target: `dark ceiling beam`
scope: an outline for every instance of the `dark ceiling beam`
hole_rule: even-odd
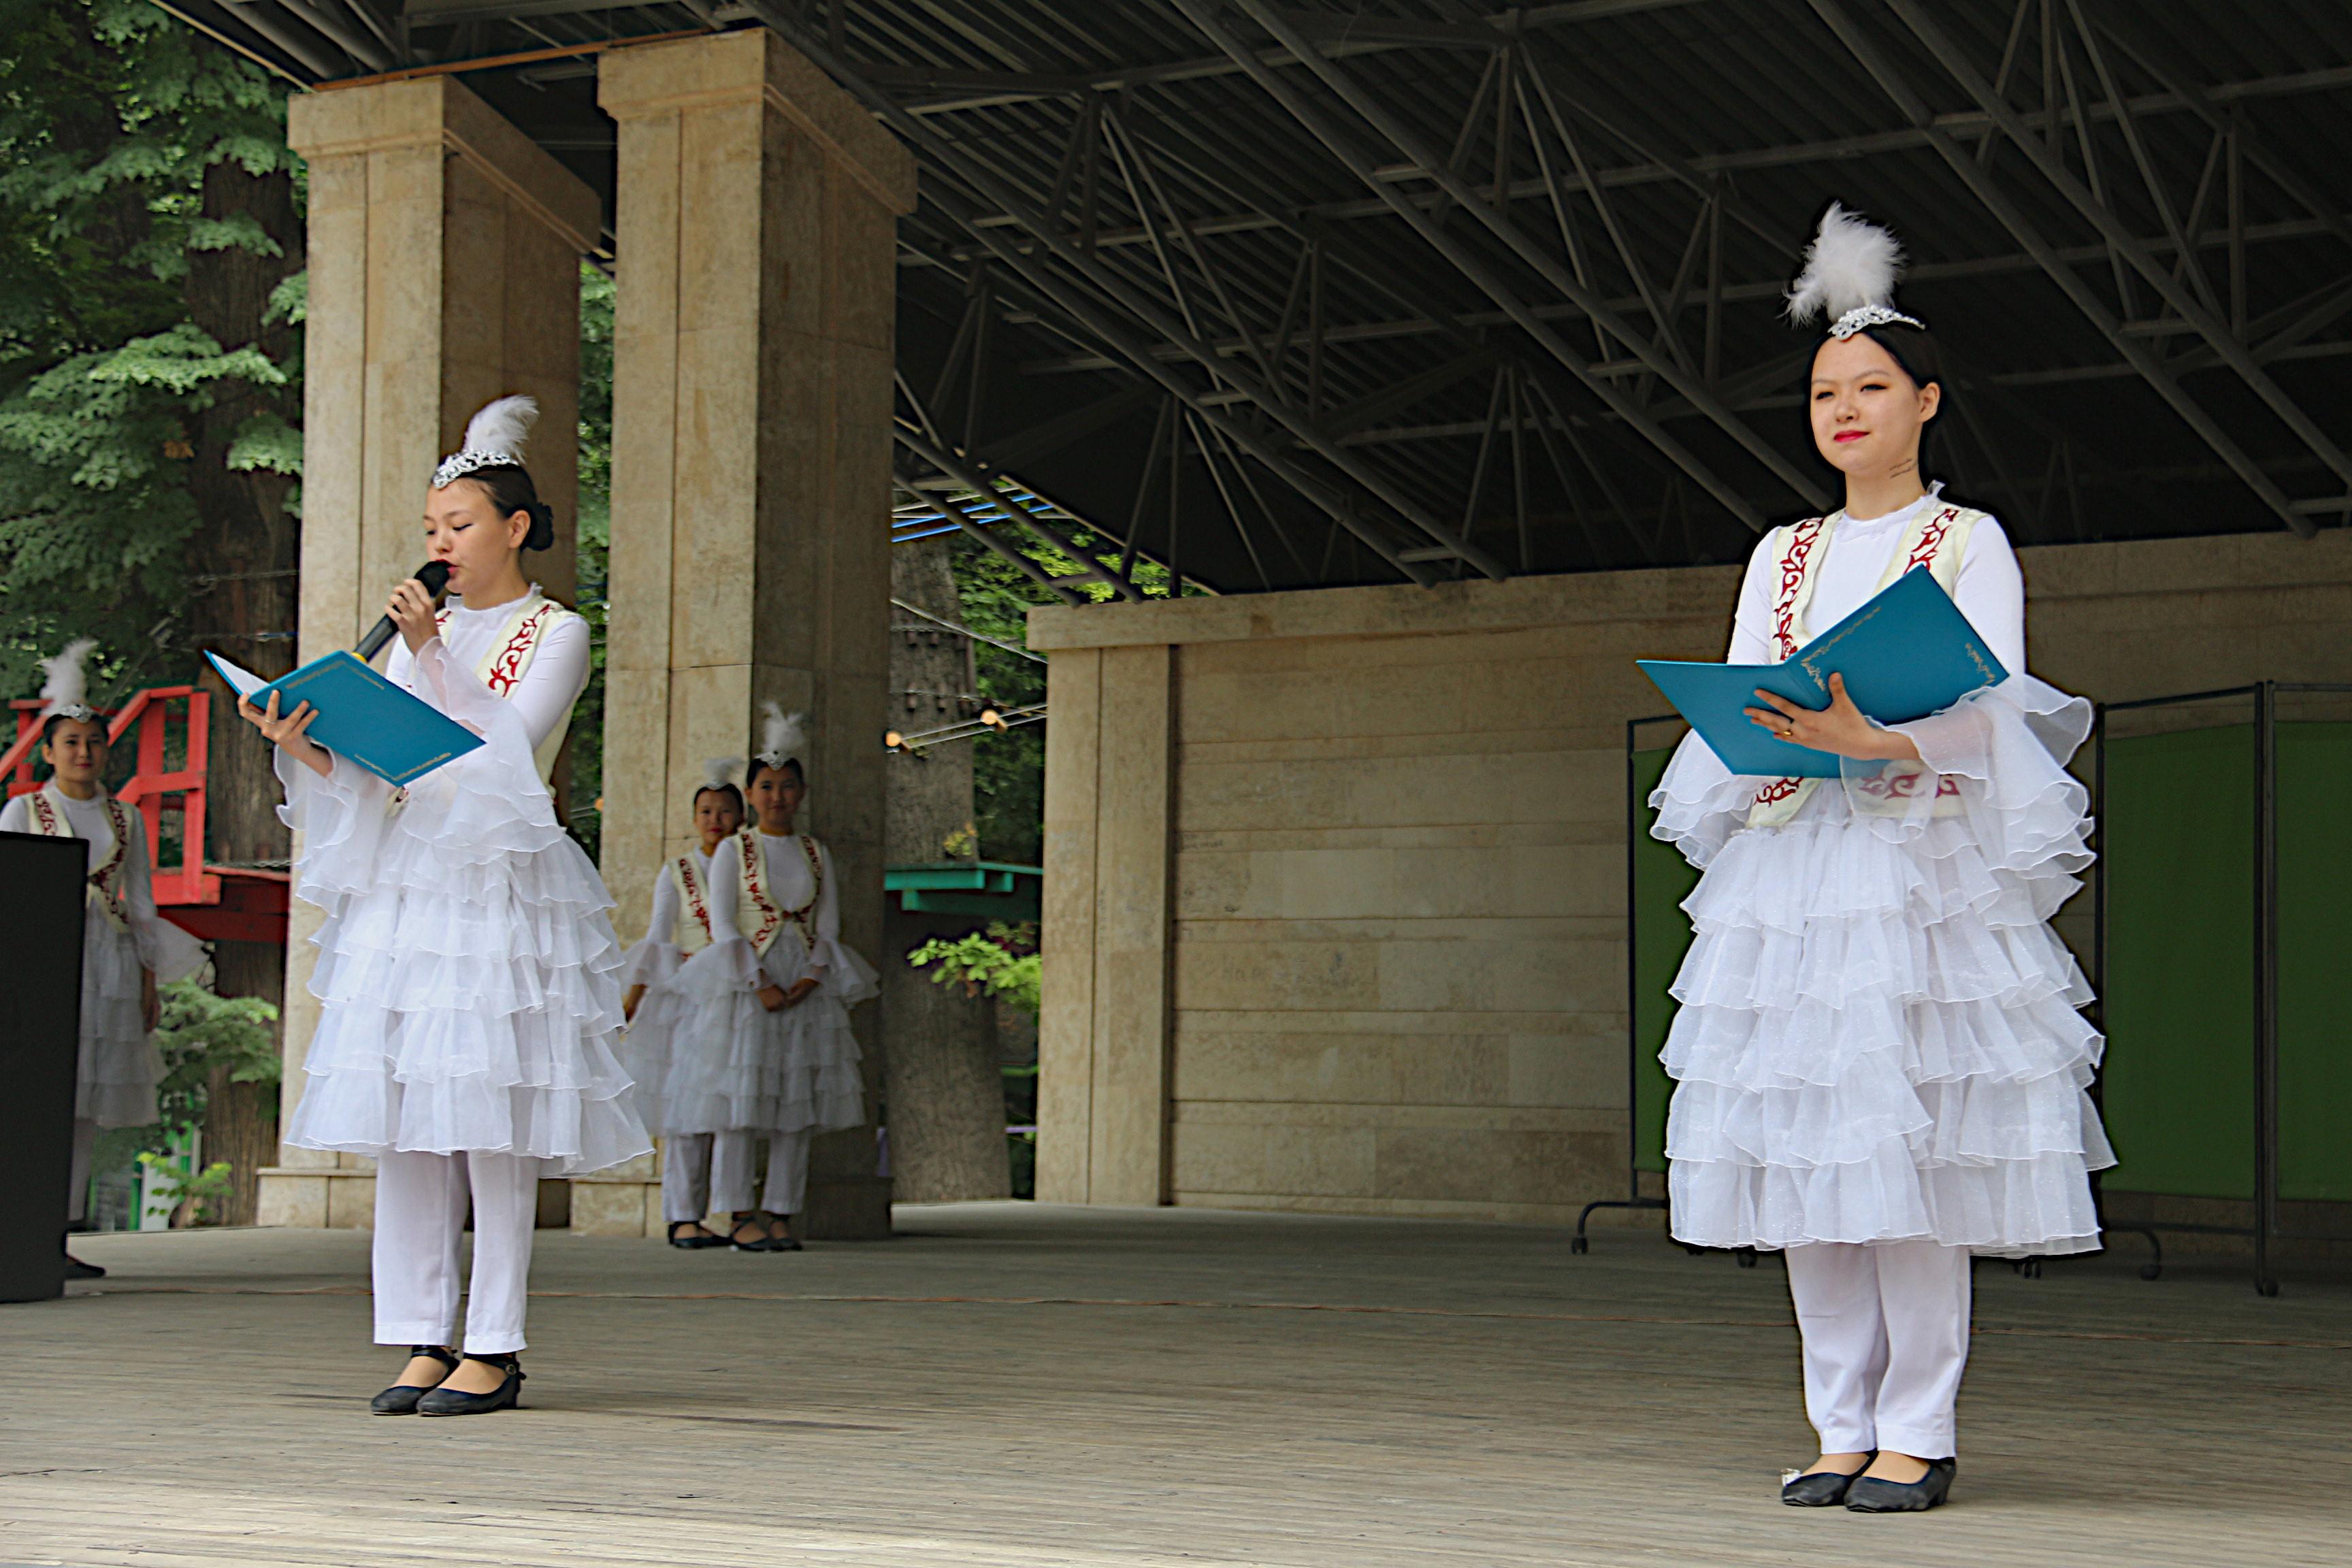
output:
[[[2213,355],[2235,374],[2294,436],[2348,485],[2352,485],[2352,460],[2284,388],[2258,363],[2249,347],[2158,258],[2116,212],[2072,174],[2051,149],[2021,123],[2014,110],[1915,0],[1884,0],[1887,6],[1947,72],[1986,110],[2021,154],[2104,237],[2110,248],[2132,267],[2164,301],[2197,331]]]
[[[339,63],[313,31],[296,24],[291,16],[266,0],[219,0],[230,15],[313,73],[314,79],[326,79],[352,74],[348,59]]]
[[[2313,536],[2315,527],[2206,411],[2191,398],[2143,343],[2126,332],[2118,318],[2042,237],[1973,152],[1932,124],[1932,111],[1885,51],[1856,25],[1839,0],[1808,0],[1813,10],[1853,58],[1906,116],[1923,130],[1934,150],[1983,206],[2042,267],[2043,271],[2166,403],[2280,519],[2302,537]]]
[[[1304,411],[1287,403],[1238,364],[1223,360],[1124,278],[1071,242],[1045,215],[1036,212],[973,153],[911,115],[768,0],[753,0],[754,13],[877,113],[888,129],[996,210],[1018,216],[1030,243],[1021,246],[1003,230],[979,230],[976,235],[1012,272],[1222,432],[1234,446],[1257,458],[1409,579],[1427,584],[1433,580],[1423,567],[1399,558],[1406,545],[1390,542],[1364,521],[1345,495],[1300,468],[1281,446],[1203,401],[1203,390],[1157,360],[1149,346],[1063,275],[1073,275],[1157,338],[1183,347],[1188,358],[1243,395],[1276,425],[1419,532],[1491,577],[1508,575],[1501,564],[1477,546],[1455,538],[1432,513],[1384,476],[1325,437]],[[934,205],[968,230],[982,210],[940,184],[927,193]],[[1046,257],[1058,265],[1060,274],[1042,265]]]
[[[1447,163],[1263,0],[1237,0],[1244,9],[1381,135],[1433,177],[1449,197],[1513,250],[1559,295],[1574,302],[1806,503],[1826,510],[1827,500],[1814,484],[1691,376],[1646,333],[1633,328],[1500,213],[1496,212]],[[1761,532],[1766,521],[1748,500],[1674,438],[1570,345],[1483,260],[1395,190],[1371,182],[1370,163],[1348,136],[1283,79],[1253,62],[1252,78],[1352,172],[1380,191],[1424,240],[1444,257],[1601,402],[1750,529]],[[1219,19],[1213,0],[1172,0],[1196,26],[1238,59],[1250,60],[1245,46]]]
[[[1396,340],[1461,329],[1484,329],[1506,324],[1510,319],[1499,311],[1467,312],[1443,321],[1407,317],[1331,327],[1326,333],[1326,344]],[[1915,264],[1906,270],[1906,281],[1915,283],[2038,271],[2042,264],[2030,253],[2013,252],[1996,256]],[[2246,226],[2242,237],[2248,244],[2310,238],[2333,232],[2327,224],[2316,219],[2288,219]],[[1780,300],[1787,289],[1786,279],[1777,278],[1725,285],[1719,297],[1727,303]],[[1038,374],[1100,371],[1108,365],[1097,356],[1072,355],[1026,361],[1019,367],[1024,374]],[[2107,255],[2104,244],[2059,247],[2054,254],[2071,265],[2096,261]],[[1583,320],[1580,307],[1560,301],[1534,308],[1547,321]],[[2225,230],[2209,229],[2198,237],[2200,248],[2225,248],[2231,241]],[[907,250],[900,259],[905,266],[940,266],[944,258]],[[1612,308],[1622,312],[1641,308],[1639,299],[1626,295],[1609,300]],[[1213,345],[1222,355],[1244,352],[1240,339],[1219,339]],[[2172,254],[2168,238],[2147,242],[2159,254]],[[969,259],[957,251],[950,254],[958,262]],[[2249,328],[2251,339],[2264,335]],[[1180,352],[1163,347],[1163,355]]]
[[[1678,168],[1659,160],[1638,161],[1595,170],[1594,179],[1604,188],[1681,182],[1696,176],[1844,161],[1928,146],[1924,129],[1909,127],[1719,153],[1693,154]],[[2179,87],[2126,100],[2126,107],[2136,119],[2182,111],[2201,112],[2217,104],[2352,87],[2352,67],[2339,67],[2220,85],[2199,95]],[[1391,209],[1381,200],[1358,198],[1302,209],[1301,216],[1340,221],[1386,216]],[[1933,126],[1954,135],[1980,138],[1994,129],[1990,116],[1978,110],[1937,114]],[[1263,214],[1241,213],[1204,216],[1193,226],[1200,234],[1243,232],[1271,226]],[[1381,165],[1377,176],[1384,183],[1416,184],[1426,176],[1415,164],[1396,163]],[[1541,180],[1528,176],[1511,183],[1512,199],[1541,199],[1548,192]],[[2103,100],[2088,107],[2087,117],[2095,125],[2116,119],[2115,108]],[[1141,243],[1141,232],[1105,231],[1102,244]],[[2045,132],[2053,117],[2041,110],[2022,113],[2025,123]],[[1591,186],[1580,177],[1564,174],[1560,182],[1563,190],[1587,192]],[[2054,119],[2062,129],[2072,130],[2076,122],[2071,110],[2061,109]],[[940,112],[938,106],[908,106],[916,113]],[[1297,65],[1286,56],[1276,64]],[[1344,51],[1326,49],[1336,58]],[[908,68],[908,76],[925,68]]]

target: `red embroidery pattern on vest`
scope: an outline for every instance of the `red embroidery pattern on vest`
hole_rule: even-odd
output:
[[[1792,776],[1773,781],[1759,790],[1754,803],[1760,805],[1769,805],[1789,798],[1803,786],[1805,780]]]
[[[1793,526],[1790,544],[1781,561],[1774,606],[1775,636],[1780,657],[1789,658],[1797,651],[1794,625],[1799,594],[1805,579],[1806,565],[1826,521],[1819,517],[1805,520]]]
[[[132,827],[129,809],[110,795],[104,803],[115,841],[107,858],[88,874],[87,882],[108,906],[119,905],[123,897],[115,885],[125,861]],[[57,813],[43,790],[33,793],[28,802],[37,832],[45,837],[76,837]]]
[[[702,929],[706,941],[711,937],[710,921],[705,889],[696,871],[692,856],[680,856],[675,863],[688,912]]]
[[[510,691],[520,679],[525,661],[544,626],[557,608],[551,604],[544,603],[522,619],[491,664],[485,683],[494,694],[504,697]]]
[[[1924,527],[1919,540],[1908,555],[1904,568],[1906,572],[1924,566],[1932,567],[1944,539],[1959,514],[1957,507],[1946,507],[1937,512]]]
[[[755,950],[764,951],[765,945],[786,919],[800,928],[804,942],[813,948],[814,938],[811,915],[822,893],[824,883],[823,863],[813,838],[802,834],[796,838],[808,864],[812,879],[812,891],[808,901],[795,909],[778,909],[765,885],[764,853],[757,829],[746,826],[737,837],[744,871],[744,889],[761,915],[761,926],[750,939]]]

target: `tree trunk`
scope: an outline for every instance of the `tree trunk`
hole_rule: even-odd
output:
[[[291,390],[223,382],[215,405],[197,417],[189,481],[200,515],[188,552],[193,586],[184,635],[194,647],[211,647],[268,678],[293,667],[299,523],[286,509],[295,482],[284,474],[229,468],[229,451],[249,420],[271,413],[299,424],[299,402]],[[232,160],[206,171],[202,206],[207,218],[245,216],[257,223],[280,253],[270,257],[236,248],[192,252],[185,292],[193,321],[226,350],[255,343],[283,364],[295,346],[295,327],[264,321],[273,289],[303,264],[305,239],[288,173],[252,175]],[[218,865],[284,868],[289,850],[287,831],[275,816],[278,795],[269,747],[236,715],[234,696],[207,667],[203,678],[212,695],[207,787],[207,860]],[[215,1073],[205,1121],[206,1158],[228,1160],[236,1169],[236,1193],[227,1223],[253,1224],[257,1171],[277,1159],[277,1086],[233,1083]],[[219,994],[282,999],[283,948],[248,942],[221,942],[215,955]]]
[[[977,922],[892,910],[887,919],[888,950],[877,959],[882,973],[887,1115],[895,1197],[902,1203],[1006,1198],[1010,1184],[1003,1089],[991,999],[966,995],[961,985],[941,986],[904,961],[906,952],[932,934],[960,935]],[[972,746],[985,742],[963,741],[888,758],[887,859],[893,865],[980,858],[973,841]],[[895,614],[891,644],[892,726],[910,734],[972,716],[962,699],[975,691],[968,640],[900,611]],[[893,596],[950,621],[961,621],[949,547],[943,537],[893,549]]]

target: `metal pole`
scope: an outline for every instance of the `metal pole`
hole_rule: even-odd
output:
[[[1626,908],[1626,943],[1628,1023],[1627,1079],[1628,1097],[1628,1152],[1629,1201],[1640,1200],[1638,1159],[1639,1155],[1638,1054],[1640,1047],[1638,1012],[1639,995],[1638,956],[1638,881],[1637,868],[1639,805],[1635,753],[1637,721],[1626,724],[1625,774],[1627,816]]]
[[[2272,682],[2258,682],[2253,689],[2253,1288],[2258,1295],[2278,1295],[2279,1283],[2270,1271],[2270,1238],[2279,1226],[2279,714]]]

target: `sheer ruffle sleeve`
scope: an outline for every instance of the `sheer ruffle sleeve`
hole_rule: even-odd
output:
[[[1653,837],[1673,843],[1693,867],[1705,869],[1732,835],[1741,829],[1758,792],[1769,780],[1732,773],[1696,731],[1685,734],[1648,803],[1656,815],[1651,829]],[[1738,600],[1726,663],[1763,665],[1772,662],[1769,632],[1771,602],[1769,568],[1778,530],[1766,536],[1751,555]]]
[[[207,960],[207,951],[190,934],[160,915],[154,899],[146,843],[143,835],[126,850],[127,880],[125,919],[142,966],[152,973],[159,984],[176,981],[194,974]]]
[[[619,980],[623,987],[660,985],[677,973],[684,960],[676,942],[676,927],[681,913],[681,901],[667,863],[656,875],[646,935],[625,952]]]
[[[814,915],[814,939],[807,957],[807,970],[819,980],[821,990],[848,1006],[879,994],[878,973],[858,954],[840,942],[838,882],[829,848],[820,844],[817,850],[823,871],[823,884]]]

